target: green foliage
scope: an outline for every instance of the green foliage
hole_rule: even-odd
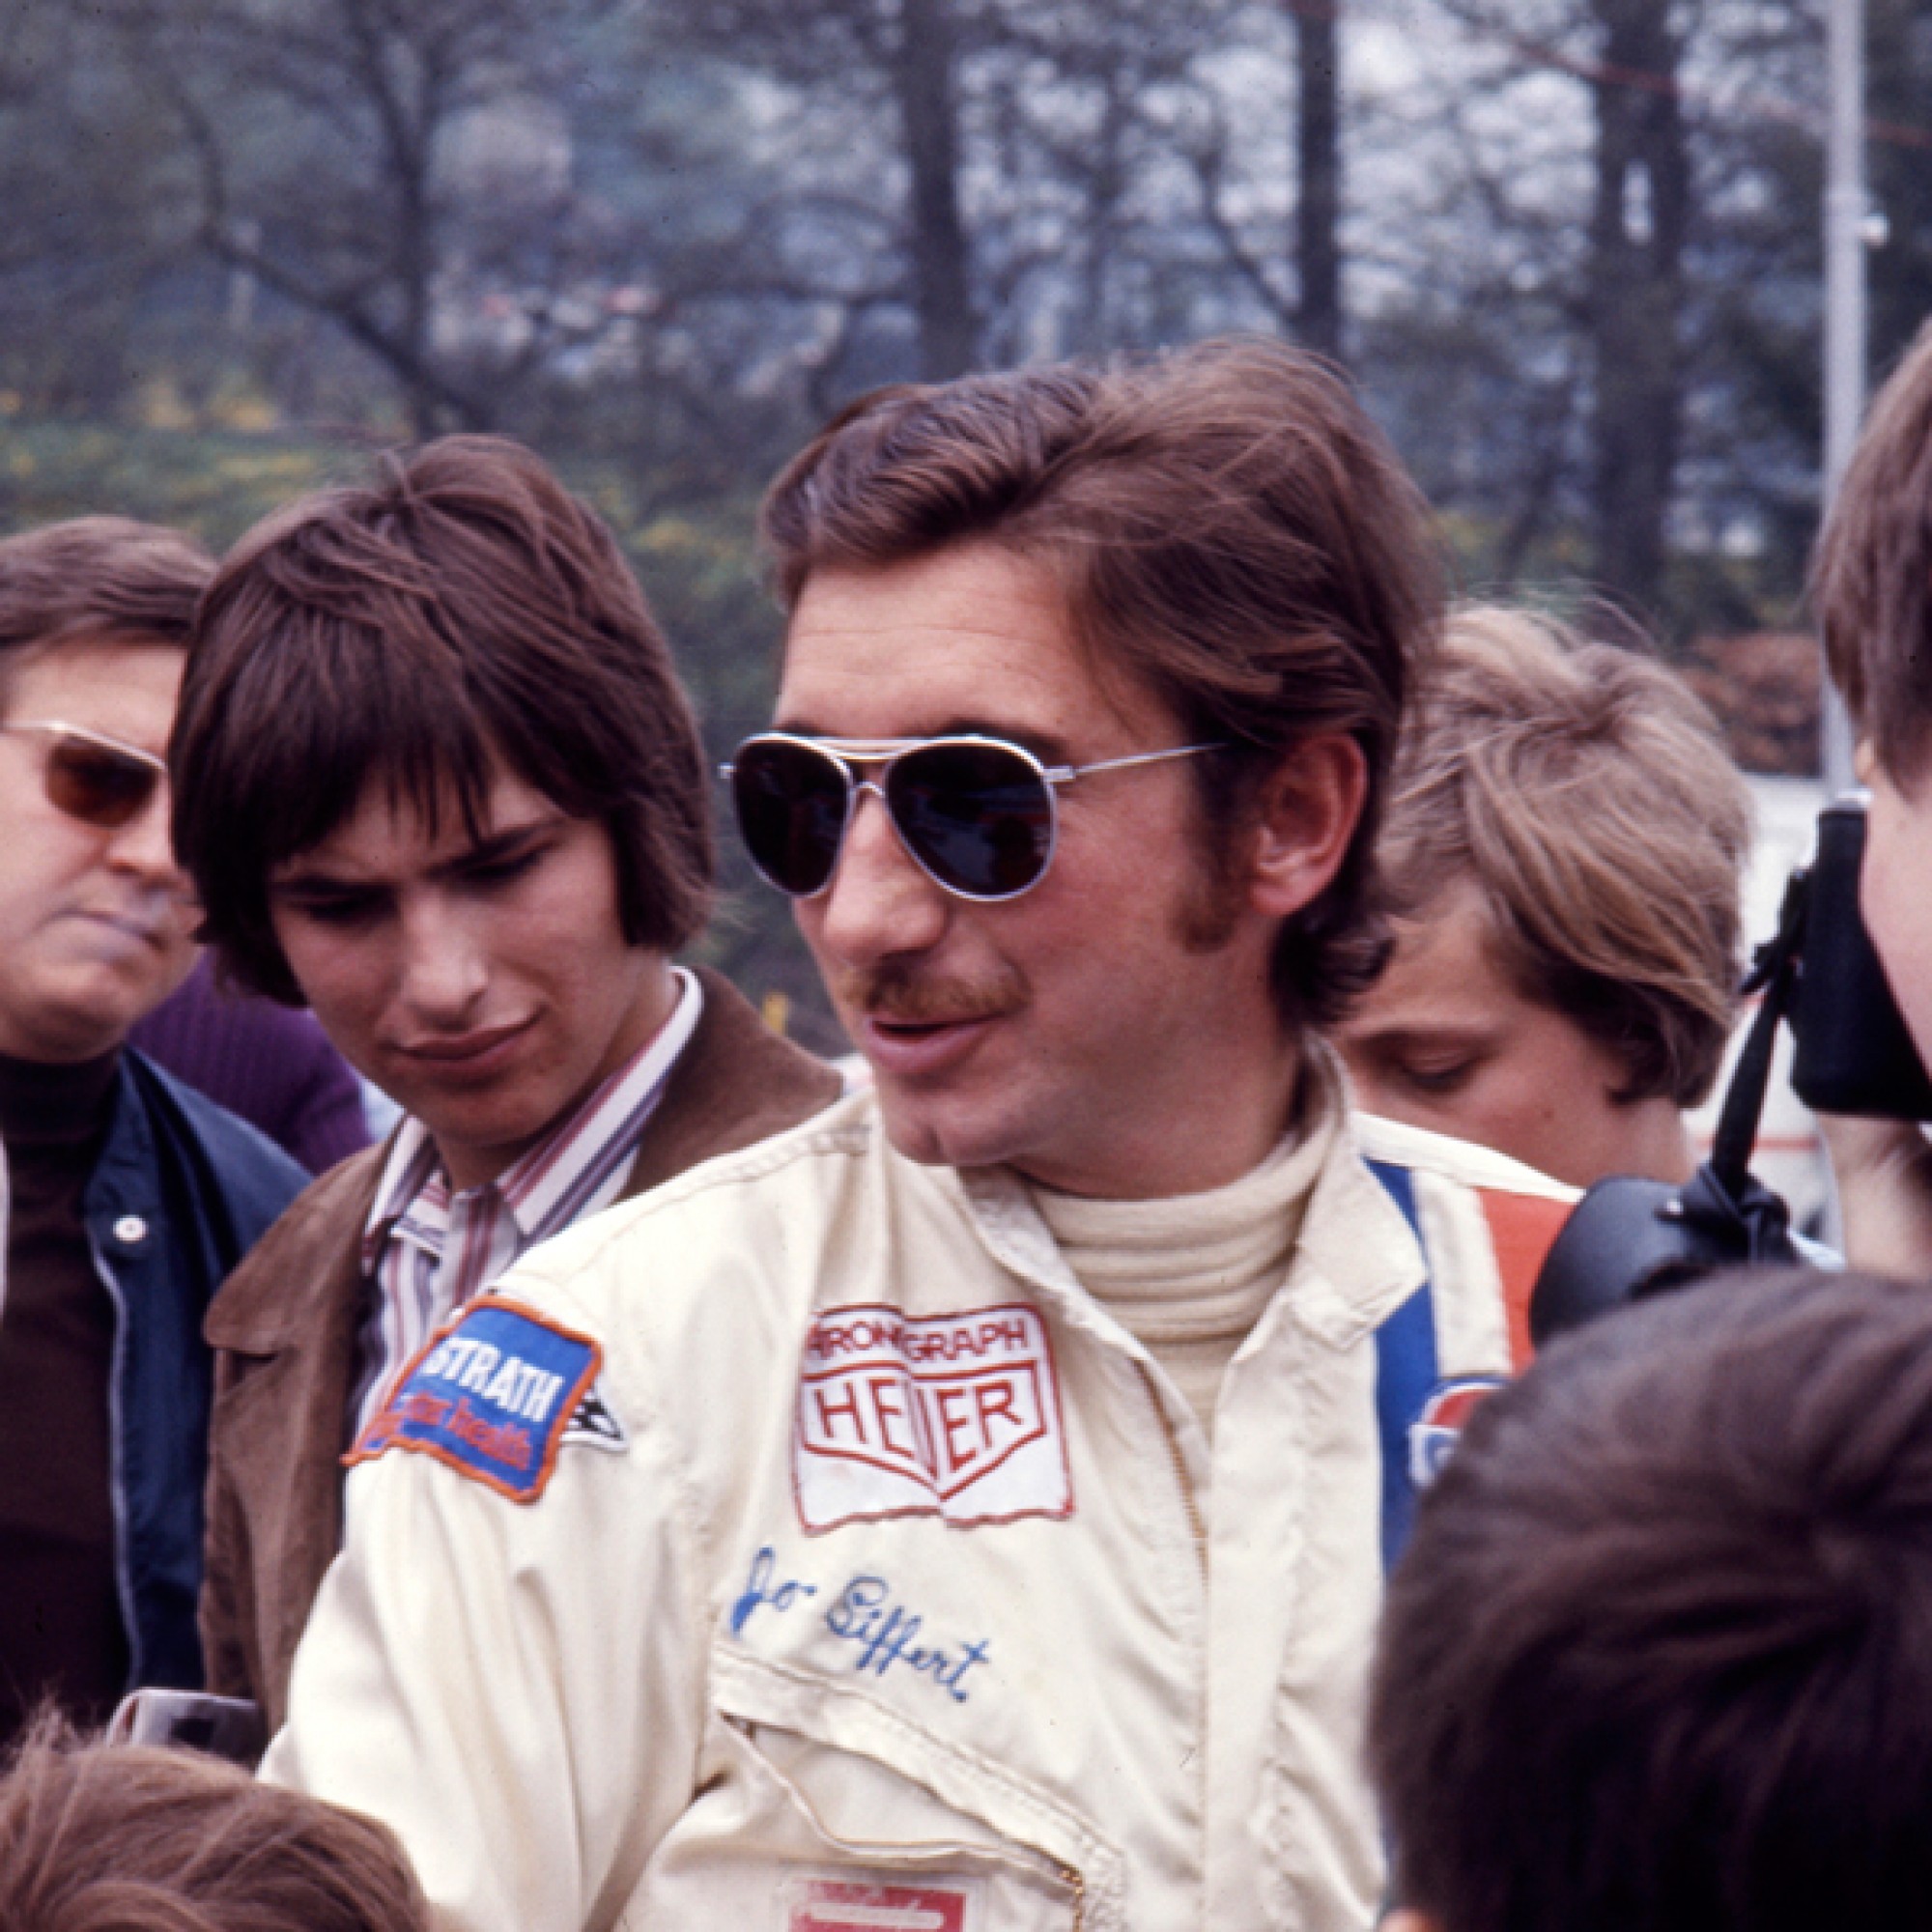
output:
[[[143,429],[71,419],[38,420],[0,416],[0,530],[14,531],[78,515],[110,512],[185,529],[219,551],[263,515],[298,494],[334,480],[356,463],[358,453],[319,438]]]

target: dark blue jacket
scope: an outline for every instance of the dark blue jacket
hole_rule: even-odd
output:
[[[124,1054],[106,1142],[83,1194],[82,1209],[98,1271],[115,1305],[116,1324],[110,1400],[119,1593],[130,1652],[129,1685],[198,1686],[203,1675],[195,1616],[202,1569],[204,1507],[213,1364],[201,1333],[204,1311],[224,1277],[308,1180],[306,1174],[266,1137],[128,1049]]]

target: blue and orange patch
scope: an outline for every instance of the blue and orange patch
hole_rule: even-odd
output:
[[[1504,1378],[1486,1376],[1442,1377],[1437,1352],[1432,1282],[1427,1281],[1378,1328],[1376,1399],[1381,1452],[1380,1541],[1385,1568],[1392,1568],[1408,1539],[1419,1493],[1441,1468],[1474,1405],[1504,1382]],[[1506,1313],[1510,1373],[1520,1373],[1532,1355],[1528,1307],[1543,1262],[1571,1210],[1570,1203],[1492,1189],[1476,1189],[1500,1278]],[[1428,1264],[1430,1260],[1410,1173],[1396,1163],[1371,1159],[1368,1166],[1406,1219]]]
[[[435,1335],[407,1369],[344,1461],[353,1465],[399,1448],[428,1455],[517,1502],[534,1501],[547,1488],[565,1431],[596,1378],[602,1360],[598,1343],[519,1307],[487,1299],[472,1304]]]

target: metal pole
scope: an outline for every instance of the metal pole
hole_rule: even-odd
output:
[[[1863,0],[1828,0],[1828,45],[1830,99],[1825,206],[1824,503],[1829,506],[1850,458],[1863,410],[1866,377],[1865,189],[1863,160]],[[1853,783],[1851,730],[1841,700],[1827,682],[1820,711],[1821,773],[1830,796]]]

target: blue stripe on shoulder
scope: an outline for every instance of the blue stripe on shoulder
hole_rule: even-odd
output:
[[[1407,1540],[1417,1501],[1408,1450],[1409,1432],[1438,1381],[1439,1373],[1431,1282],[1427,1281],[1387,1318],[1376,1331],[1377,1366],[1376,1399],[1381,1456],[1381,1546],[1385,1572],[1392,1568]],[[1427,1261],[1411,1176],[1405,1167],[1371,1159],[1367,1165],[1406,1217]]]

